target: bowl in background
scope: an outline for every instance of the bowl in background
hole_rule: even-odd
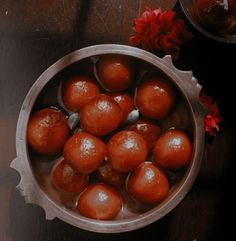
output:
[[[194,10],[193,8],[196,2],[196,0],[179,0],[181,6],[184,13],[192,25],[199,31],[206,36],[217,41],[223,42],[226,43],[236,43],[236,36],[235,32],[236,31],[235,29],[234,34],[225,33],[215,32],[208,29],[201,24],[197,21],[196,17],[194,17]],[[235,20],[233,21],[236,21],[236,17],[235,15]]]
[[[87,47],[73,52],[60,59],[46,70],[37,80],[31,88],[24,101],[18,119],[16,135],[16,145],[17,157],[11,162],[11,167],[15,169],[20,173],[21,179],[18,188],[27,203],[34,203],[40,205],[45,211],[47,219],[52,219],[56,217],[76,227],[91,231],[105,233],[118,233],[138,229],[156,221],[164,216],[180,203],[192,186],[197,176],[199,171],[204,150],[204,142],[205,138],[204,125],[204,117],[206,113],[199,100],[199,95],[201,87],[193,76],[191,71],[181,71],[175,68],[173,64],[170,56],[166,56],[162,59],[150,53],[140,49],[128,46],[112,44],[106,44]],[[37,109],[45,106],[54,105],[58,106],[58,101],[57,94],[62,79],[79,69],[88,67],[87,72],[91,71],[91,66],[94,60],[100,56],[107,54],[117,54],[129,56],[135,62],[137,70],[143,69],[160,73],[168,78],[175,86],[178,92],[179,100],[175,110],[164,122],[162,129],[167,129],[174,125],[179,128],[184,128],[192,134],[193,138],[193,151],[190,163],[186,169],[179,174],[170,173],[170,177],[172,185],[168,195],[163,201],[153,207],[145,208],[138,206],[125,194],[122,209],[114,220],[105,221],[90,219],[82,216],[73,210],[74,200],[65,195],[63,195],[53,188],[50,181],[50,174],[53,166],[57,159],[50,160],[34,155],[28,148],[26,135],[28,122],[31,112]]]

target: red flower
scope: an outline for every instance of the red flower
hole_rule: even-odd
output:
[[[146,11],[139,17],[134,20],[134,25],[135,35],[129,38],[129,42],[131,45],[138,46],[140,45],[143,49],[149,50],[154,49],[160,49],[166,53],[170,54],[175,58],[177,58],[179,54],[179,46],[188,40],[192,37],[191,33],[187,31],[183,20],[174,20],[175,13],[172,11],[163,11],[159,8],[155,10],[151,10],[150,8],[146,7]]]
[[[201,102],[202,102],[207,109],[208,109],[209,113],[205,118],[204,120],[205,126],[205,131],[211,135],[214,136],[216,135],[217,131],[219,131],[219,124],[222,120],[221,116],[220,115],[219,109],[216,102],[214,102],[212,98],[208,96],[202,90],[200,97]]]

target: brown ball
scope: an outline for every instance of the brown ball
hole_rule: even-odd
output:
[[[165,118],[172,108],[175,102],[175,91],[172,85],[169,83],[161,79],[155,78],[148,80],[144,82],[139,86],[137,90],[136,103],[142,116],[152,119],[157,120]]]
[[[103,142],[103,141],[96,137],[88,133],[84,132],[76,132],[66,143],[63,151],[63,155],[66,161],[79,172],[83,174],[87,174],[92,172],[97,169],[104,160],[105,159],[106,151],[106,146]]]
[[[127,130],[134,131],[142,135],[146,142],[147,143],[148,151],[151,151],[153,147],[154,143],[157,139],[160,134],[161,130],[159,126],[155,123],[144,119],[141,119],[139,120],[133,124],[127,127]]]
[[[99,94],[99,89],[97,85],[91,78],[84,76],[75,76],[64,83],[62,87],[62,97],[64,105],[70,110],[73,111],[77,112],[81,110],[84,105],[94,97]]]
[[[128,174],[117,171],[112,167],[110,163],[107,162],[105,163],[99,167],[96,174],[97,174],[97,178],[102,182],[103,182],[115,187],[121,187],[125,182],[127,175]]]
[[[133,100],[128,94],[124,93],[109,93],[111,94],[107,94],[111,97],[117,102],[121,109],[123,114],[123,120],[121,121],[125,122],[127,119],[129,113],[133,110],[134,110],[134,104]]]
[[[117,128],[120,124],[123,118],[121,109],[116,101],[115,101],[110,97],[104,94],[100,94],[94,98],[84,106],[80,114],[80,119],[81,125],[83,129],[84,130],[93,134],[97,136],[102,136],[107,134],[111,132]]]
[[[127,89],[130,85],[132,81],[133,77],[133,67],[131,62],[129,58],[125,56],[119,55],[114,55],[116,54],[112,55],[107,55],[101,56],[98,62],[97,67],[97,73],[100,80],[106,88],[110,90],[111,91],[121,91]]]
[[[118,213],[120,210],[122,205],[122,201],[120,195],[116,190],[109,186],[105,184],[95,184],[88,186],[88,188],[83,192],[79,198],[76,209],[80,212],[80,214],[88,218],[103,220],[110,220],[114,218]]]
[[[167,169],[173,170],[177,170],[183,167],[187,166],[190,160],[192,151],[192,147],[191,142],[189,138],[186,134],[186,133],[180,130],[175,129],[171,129],[160,136],[154,145],[153,152],[153,160],[160,166]]]
[[[145,141],[141,135],[133,131],[130,131],[124,130],[117,133],[113,136],[112,136],[107,145],[107,148],[108,160],[111,164],[114,169],[121,172],[126,172],[133,171],[140,163],[145,161],[147,157],[148,152],[147,150],[147,146]]]
[[[67,118],[61,111],[55,108],[49,107],[51,108],[45,108],[36,112],[30,117],[27,130],[27,138],[29,146],[37,153],[44,156],[51,156],[59,154],[62,150],[65,143],[68,138],[69,134],[69,128]]]
[[[130,194],[133,198],[141,203],[146,204],[153,204],[163,200],[167,195],[169,190],[169,183],[168,179],[164,173],[156,166],[150,162],[145,162],[141,164],[140,164],[136,170],[132,173],[128,179],[127,185],[127,189]]]
[[[53,167],[51,178],[52,178],[52,182],[56,188],[63,192],[71,194],[78,193],[82,192],[86,187],[88,184],[88,175],[85,175],[78,172],[73,168],[63,159],[63,160],[58,163],[57,162],[54,168]]]

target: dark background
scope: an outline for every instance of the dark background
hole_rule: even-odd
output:
[[[26,204],[15,187],[19,182],[20,178],[18,174],[9,167],[10,161],[16,157],[15,148],[15,135],[17,119],[23,101],[31,86],[42,72],[54,62],[68,53],[85,46],[103,43],[114,43],[127,44],[127,39],[132,33],[132,19],[138,16],[143,10],[145,4],[153,8],[160,6],[164,9],[175,9],[178,15],[184,18],[179,5],[176,0],[137,1],[119,0],[83,0],[63,0],[0,0],[0,162],[0,241],[68,241],[81,240],[85,241],[98,240],[108,241],[133,240],[189,241],[218,240],[234,240],[233,231],[235,203],[233,196],[235,189],[234,171],[233,164],[235,160],[233,156],[234,143],[235,90],[234,86],[236,79],[235,75],[236,63],[235,59],[236,45],[218,43],[203,36],[190,26],[189,30],[194,34],[194,38],[182,47],[180,59],[174,64],[181,69],[192,70],[207,93],[219,102],[223,120],[220,133],[207,145],[200,173],[192,189],[181,203],[169,214],[157,222],[139,230],[121,234],[97,234],[81,230],[71,226],[57,219],[50,221],[45,220],[44,211],[38,206],[31,204]]]

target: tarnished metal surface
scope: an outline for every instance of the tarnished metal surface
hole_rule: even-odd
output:
[[[162,59],[146,51],[128,46],[112,44],[107,44],[103,45],[98,45],[89,47],[72,52],[56,62],[41,75],[32,87],[26,97],[21,109],[17,125],[16,142],[17,158],[12,161],[11,167],[15,169],[20,173],[21,179],[17,187],[27,202],[37,204],[44,208],[47,220],[57,217],[77,227],[91,231],[107,233],[117,233],[136,229],[147,225],[161,218],[173,209],[184,197],[190,189],[198,174],[204,149],[204,124],[203,120],[206,112],[199,101],[199,95],[201,88],[191,71],[181,71],[175,68],[173,64],[170,56],[166,56]],[[97,55],[106,54],[113,54],[115,53],[130,56],[140,61],[143,61],[153,66],[166,75],[177,87],[186,101],[191,118],[193,129],[193,158],[182,179],[171,191],[168,197],[160,204],[144,213],[138,213],[128,218],[105,221],[94,220],[88,219],[70,210],[59,204],[42,189],[37,181],[33,172],[27,148],[26,132],[28,120],[36,99],[47,83],[58,73],[65,68],[80,60]]]

